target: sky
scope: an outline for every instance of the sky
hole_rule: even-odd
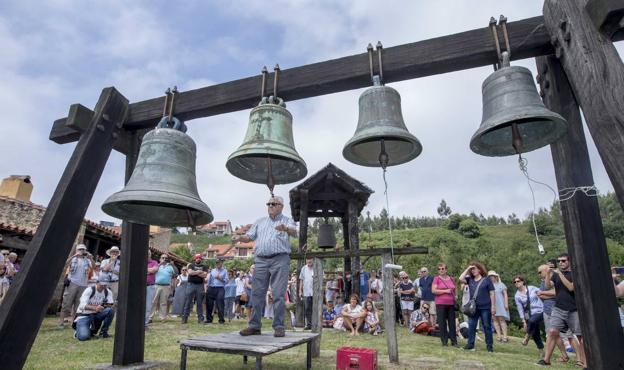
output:
[[[0,71],[0,103],[3,119],[0,128],[0,178],[16,175],[31,175],[34,189],[31,201],[47,206],[76,143],[60,145],[48,140],[53,121],[66,116],[70,105],[78,102],[93,109],[103,87],[115,86],[131,103],[164,95],[166,88],[176,85],[182,91],[257,75],[265,64],[270,69],[277,63],[284,69],[365,52],[367,44],[379,41],[389,47],[488,26],[489,17],[504,14],[510,22],[542,14],[542,1],[448,1],[285,1],[108,1],[25,0],[0,2]],[[526,216],[533,208],[531,194],[515,157],[482,157],[469,150],[469,140],[481,123],[481,83],[493,71],[491,66],[389,84],[401,94],[405,125],[423,144],[423,153],[411,162],[388,169],[390,214],[396,216],[434,216],[442,198],[454,212]],[[211,208],[216,220],[230,219],[234,225],[248,224],[266,213],[267,187],[235,178],[224,168],[228,156],[242,143],[250,115],[248,110],[185,122],[197,147],[197,181],[200,198]],[[292,114],[296,149],[307,164],[309,176],[331,162],[375,191],[364,211],[376,215],[386,206],[381,169],[356,166],[342,158],[342,147],[353,136],[358,118],[358,97],[365,89],[361,89],[285,103]],[[85,216],[91,220],[117,221],[101,211],[101,205],[108,196],[124,187],[124,156],[113,151]],[[530,176],[556,188],[550,148],[546,147],[526,154]],[[601,194],[613,190],[590,135],[586,130],[595,184]],[[553,193],[543,186],[535,186],[536,206],[547,207],[553,202]],[[275,193],[286,198],[296,184],[278,185]],[[511,62],[529,68],[536,76],[534,59]],[[621,42],[615,45],[622,56],[624,48]]]

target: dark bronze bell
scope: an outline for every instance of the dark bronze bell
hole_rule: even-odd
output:
[[[326,219],[325,223],[320,225],[319,230],[318,236],[317,243],[318,248],[325,249],[335,248],[336,244],[336,239],[334,231],[333,226],[327,222]]]
[[[359,99],[359,118],[357,127],[353,137],[347,142],[343,149],[343,155],[345,159],[359,165],[373,167],[386,167],[381,163],[384,152],[387,156],[387,166],[399,165],[415,158],[422,152],[422,146],[418,139],[408,131],[403,119],[401,109],[401,99],[399,93],[393,88],[386,86],[380,86],[376,80],[375,86],[369,88],[362,93]]]
[[[102,210],[111,216],[135,223],[168,227],[201,225],[209,223],[214,219],[208,206],[200,199],[197,189],[195,168],[196,162],[196,144],[183,130],[184,125],[173,116],[174,128],[168,128],[166,116],[156,128],[145,135],[141,145],[136,165],[131,177],[123,189],[109,197],[102,206]]]
[[[296,151],[294,143],[291,115],[282,99],[270,97],[271,98],[263,98],[259,105],[253,109],[250,114],[248,129],[242,144],[235,152],[230,155],[226,163],[226,167],[231,174],[246,181],[265,184],[282,184],[295,182],[304,178],[307,174],[306,164]]]
[[[481,125],[470,141],[470,147],[473,152],[486,156],[505,156],[528,152],[542,147],[552,143],[564,135],[567,131],[567,122],[563,117],[545,107],[537,91],[531,72],[526,68],[518,66],[510,66],[508,54],[504,51],[502,67],[490,75],[482,84],[483,112]]]

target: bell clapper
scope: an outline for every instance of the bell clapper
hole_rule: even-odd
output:
[[[267,186],[270,192],[271,198],[275,197],[274,196],[274,186],[275,186],[272,168],[272,163],[271,158],[269,155],[267,158]]]
[[[516,153],[520,155],[523,151],[523,143],[522,138],[519,132],[518,125],[516,122],[512,123],[512,145],[516,151]]]

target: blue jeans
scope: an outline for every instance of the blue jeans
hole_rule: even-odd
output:
[[[266,302],[266,294],[270,284],[273,296],[274,315],[272,328],[284,328],[285,300],[285,294],[289,277],[289,268],[290,258],[288,254],[280,254],[271,258],[255,257],[255,271],[252,284],[252,291],[253,313],[248,327],[261,329],[261,320],[263,315]]]
[[[101,324],[100,334],[108,334],[108,329],[114,317],[114,312],[112,308],[109,307],[98,313],[92,314],[85,316],[81,316],[76,323],[76,338],[80,341],[89,340],[92,334],[96,334]]]
[[[533,339],[538,349],[543,349],[544,347],[541,337],[540,332],[540,323],[543,322],[543,315],[540,311],[540,313],[534,314],[531,315],[527,323],[527,332]]]
[[[145,326],[147,326],[149,322],[149,318],[152,310],[154,295],[155,297],[155,286],[153,285],[149,285],[147,286],[146,295],[146,300],[145,321]]]
[[[474,348],[475,344],[476,330],[479,319],[481,319],[482,329],[484,333],[486,345],[488,350],[493,350],[492,318],[491,316],[492,314],[490,308],[486,309],[477,309],[475,314],[473,317],[469,317],[468,340],[466,347],[468,349]]]

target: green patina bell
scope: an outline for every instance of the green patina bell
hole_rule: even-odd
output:
[[[353,137],[346,143],[343,149],[343,157],[353,163],[364,166],[375,167],[383,167],[397,165],[410,161],[418,156],[422,151],[422,146],[418,139],[408,131],[403,119],[401,108],[401,99],[399,93],[393,88],[380,85],[379,79],[375,76],[375,85],[365,90],[359,98],[359,118],[356,130]]]
[[[226,163],[226,167],[231,174],[241,179],[252,182],[266,184],[270,187],[275,184],[284,184],[298,181],[304,178],[307,174],[306,164],[295,150],[292,125],[292,116],[286,108],[282,99],[271,97],[263,98],[259,105],[251,110],[248,128],[242,144],[235,152],[230,155]]]
[[[200,199],[197,189],[195,168],[196,160],[196,144],[185,132],[185,125],[173,117],[175,124],[173,128],[169,128],[165,117],[154,130],[147,133],[143,139],[135,168],[124,189],[110,196],[102,205],[102,210],[110,216],[135,223],[170,227],[179,226],[191,226],[207,224],[213,220],[213,216],[208,206]]]

